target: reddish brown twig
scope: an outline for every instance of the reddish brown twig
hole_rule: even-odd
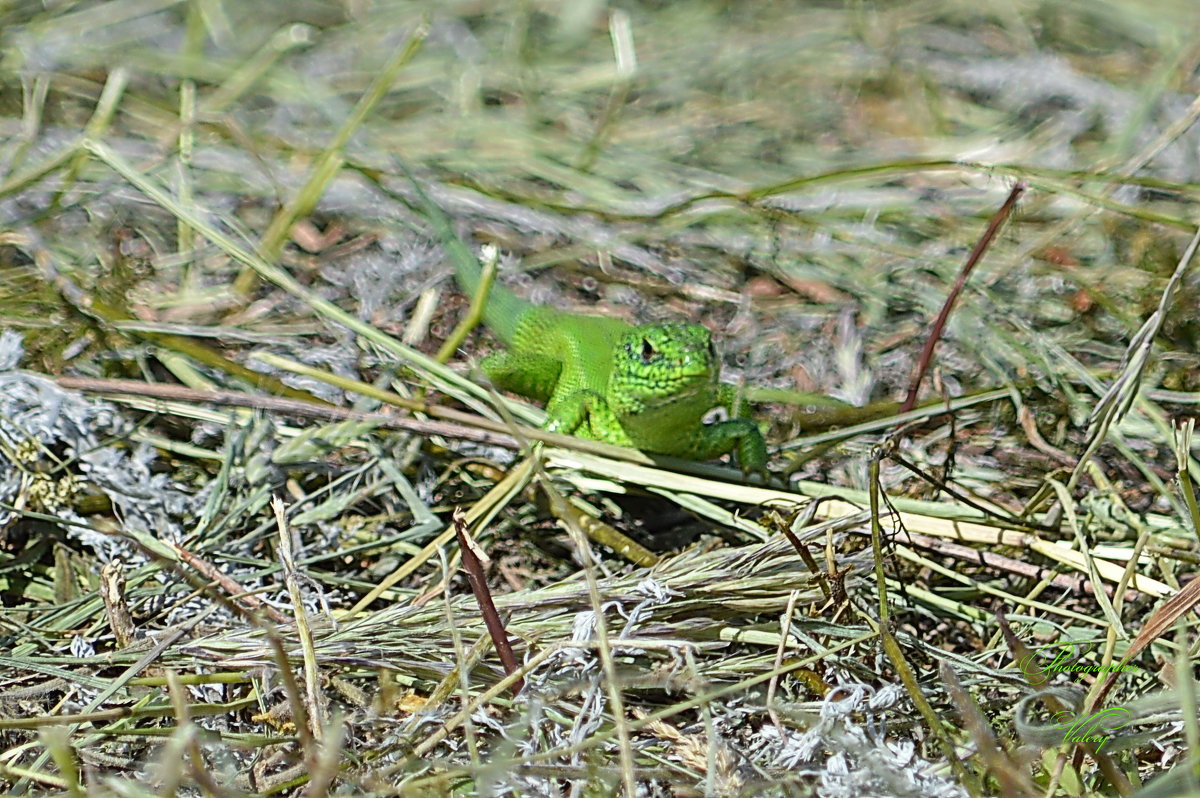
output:
[[[471,588],[479,606],[484,621],[506,674],[511,675],[519,669],[503,623],[494,604],[486,580],[482,564],[475,550],[477,544],[467,533],[465,515],[460,507],[453,511],[452,520],[460,546],[463,565],[466,571]],[[513,695],[519,694],[524,687],[523,679],[519,679],[512,685]]]
[[[282,625],[289,624],[289,619],[277,610],[249,592],[235,580],[205,558],[176,544],[170,544],[182,563],[193,569],[198,574],[227,593],[230,603],[240,606],[250,613],[262,611],[273,622]]]
[[[1013,187],[1007,199],[989,222],[988,226],[968,257],[931,330],[920,356],[904,402],[899,413],[906,413],[912,410],[916,404],[919,387],[929,367],[934,349],[941,335],[953,307],[964,287],[970,273],[979,261],[1000,228],[1010,215],[1019,197],[1027,188],[1025,181],[1019,181]]]

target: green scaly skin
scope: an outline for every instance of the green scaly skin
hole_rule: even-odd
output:
[[[546,403],[548,430],[690,460],[710,460],[733,451],[742,470],[766,474],[767,448],[759,428],[746,418],[704,423],[703,418],[717,406],[730,407],[735,393],[732,386],[719,384],[719,363],[708,329],[696,324],[671,322],[633,326],[615,319],[565,313],[528,303],[503,288],[492,288],[483,312],[485,322],[508,349],[484,358],[481,367],[496,387]],[[428,221],[435,227],[454,265],[460,288],[475,297],[481,281],[481,268],[476,258],[454,232],[444,212],[412,181]]]

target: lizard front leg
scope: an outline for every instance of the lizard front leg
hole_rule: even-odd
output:
[[[759,428],[755,423],[747,419],[729,419],[700,426],[693,434],[693,439],[686,456],[692,459],[701,460],[713,459],[730,452],[735,452],[739,467],[745,472],[752,472],[766,475],[767,453],[765,441]]]
[[[485,357],[481,363],[482,369],[494,386],[542,402],[549,401],[559,380],[562,366],[561,361],[549,356],[512,352],[496,352]]]
[[[604,397],[590,389],[579,389],[560,396],[554,397],[547,406],[546,430],[568,434],[574,434],[594,440],[630,447],[634,446]]]

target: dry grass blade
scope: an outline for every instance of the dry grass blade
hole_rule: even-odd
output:
[[[416,54],[428,32],[424,25],[412,32],[405,44],[375,77],[372,83],[317,160],[304,184],[291,201],[277,212],[259,243],[258,254],[266,261],[275,261],[295,222],[311,213],[329,184],[344,165],[344,150],[350,138],[363,124],[390,88],[402,69],[407,66]],[[249,286],[245,275],[253,275],[248,269],[240,275],[234,285],[235,290],[244,294]]]
[[[1122,665],[1138,656],[1146,647],[1176,626],[1179,621],[1200,602],[1200,579],[1193,578],[1181,589],[1152,613],[1134,638],[1121,661]],[[1118,672],[1114,671],[1105,681],[1092,701],[1092,705],[1100,705],[1115,684]]]
[[[1090,436],[1088,448],[1073,471],[1069,485],[1074,486],[1087,462],[1104,440],[1109,427],[1116,422],[1129,410],[1139,391],[1155,340],[1166,321],[1168,307],[1183,279],[1200,244],[1200,231],[1196,231],[1161,294],[1158,305],[1130,341],[1121,365],[1119,375],[1097,404],[1089,420]]]
[[[954,702],[966,730],[971,736],[979,753],[979,758],[988,771],[1000,784],[1000,794],[1006,798],[1030,797],[1041,794],[1024,772],[1024,768],[1001,747],[978,704],[973,700],[958,680],[952,668],[944,662],[940,669],[941,678],[948,684],[950,697]]]

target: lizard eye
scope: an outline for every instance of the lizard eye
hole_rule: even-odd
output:
[[[657,352],[649,340],[643,338],[642,341],[641,358],[643,362],[648,363],[657,355]]]

